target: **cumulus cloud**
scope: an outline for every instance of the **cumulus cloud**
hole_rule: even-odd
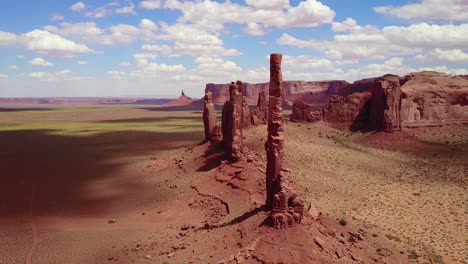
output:
[[[0,74],[0,79],[5,79],[9,77],[8,75],[4,74]]]
[[[175,57],[184,55],[197,56],[237,56],[242,54],[239,50],[226,48],[225,49],[223,40],[216,34],[210,33],[199,28],[193,25],[178,23],[170,25],[161,22],[161,29],[162,33],[157,36],[157,40],[172,42],[172,46],[164,45],[143,45],[141,49],[165,56]]]
[[[86,61],[77,61],[77,64],[80,65],[85,65],[89,63]]]
[[[0,46],[5,46],[14,44],[17,40],[17,36],[15,34],[8,32],[0,31]]]
[[[265,33],[263,26],[261,24],[257,23],[248,23],[246,28],[244,30],[247,34],[255,36],[260,36],[265,35],[266,31]]]
[[[115,13],[120,14],[129,14],[136,15],[136,11],[134,10],[135,6],[131,1],[128,6],[117,8],[115,11]]]
[[[438,62],[459,63],[468,63],[468,54],[463,51],[459,49],[445,50],[438,48],[434,50],[424,54],[417,55],[416,58],[421,61],[434,61]]]
[[[331,58],[339,60],[350,61],[356,61],[364,59],[376,59],[381,60],[393,56],[414,55],[419,54],[428,49],[442,48],[447,49],[462,49],[468,46],[468,24],[454,25],[435,25],[424,23],[413,24],[407,27],[399,26],[391,26],[380,28],[368,25],[361,27],[348,20],[347,24],[343,23],[335,24],[335,30],[340,32],[345,30],[350,32],[347,34],[336,34],[333,40],[326,41],[312,40],[302,40],[285,33],[277,40],[278,44],[318,50],[323,52]]]
[[[18,68],[18,66],[16,65],[11,65],[7,67],[10,69],[15,70],[19,69]]]
[[[41,54],[51,55],[53,56],[72,57],[78,53],[92,53],[94,51],[85,45],[81,44],[44,30],[34,30],[32,31],[21,35],[17,35],[12,33],[0,31],[0,45],[19,45],[24,46],[27,50]],[[21,59],[25,57],[21,55],[17,57]]]
[[[44,30],[35,30],[28,33],[19,36],[19,42],[24,45],[27,50],[42,54],[57,56],[71,57],[78,53],[90,53],[94,51],[83,44],[80,44]]]
[[[56,21],[60,21],[64,20],[64,16],[57,14],[53,14],[55,15],[52,15],[50,19],[55,22]]]
[[[129,62],[127,61],[123,61],[119,63],[118,66],[121,67],[130,67],[133,65]]]
[[[454,75],[468,75],[468,69],[453,69],[443,65],[444,66],[428,67],[422,67],[417,70],[422,71],[434,71],[443,72]]]
[[[30,65],[44,67],[50,67],[54,66],[54,64],[39,57],[35,58],[30,61],[29,62]]]
[[[417,3],[413,3],[401,6],[382,6],[374,8],[376,12],[393,16],[405,19],[410,19],[419,18],[433,20],[462,21],[468,21],[468,2],[465,0],[421,0]]]
[[[43,81],[55,81],[63,79],[70,79],[72,78],[71,73],[73,73],[69,70],[60,70],[62,71],[52,72],[31,72],[29,75],[29,77]]]
[[[332,22],[332,31],[337,32],[343,32],[352,31],[356,30],[360,28],[360,26],[358,26],[356,20],[355,20],[352,18],[348,18],[341,22]]]
[[[157,9],[161,7],[161,1],[159,0],[149,0],[145,1],[142,1],[139,3],[139,7],[146,9],[152,10]]]
[[[223,29],[225,23],[235,23],[239,24],[254,23],[260,23],[265,27],[275,27],[284,29],[298,27],[315,27],[325,23],[331,23],[336,13],[325,5],[315,0],[307,0],[300,2],[298,6],[290,6],[288,1],[263,1],[248,1],[248,5],[242,5],[228,1],[221,3],[212,0],[190,2],[190,1],[167,0],[163,7],[164,8],[180,10],[183,15],[177,21],[187,23],[192,23],[209,30],[216,31]]]
[[[113,25],[107,28],[101,28],[94,22],[85,22],[73,23],[63,22],[58,26],[49,25],[44,27],[45,30],[64,36],[75,38],[87,42],[97,43],[105,45],[128,44],[138,40],[152,41],[156,39],[155,31],[159,28],[154,22],[149,19],[142,19],[137,27],[135,26],[127,24],[121,24]]]
[[[74,4],[69,8],[73,11],[74,11],[78,12],[84,10],[86,7],[86,5],[82,2],[78,2]]]

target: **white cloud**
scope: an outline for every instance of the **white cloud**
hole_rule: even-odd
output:
[[[25,46],[27,50],[42,54],[57,56],[71,57],[78,53],[90,53],[94,51],[83,44],[80,44],[44,30],[35,30],[28,33],[21,35],[19,38],[20,43]]]
[[[189,1],[167,0],[163,8],[180,10],[184,15],[178,19],[179,22],[192,23],[206,30],[217,31],[223,29],[225,23],[235,23],[239,24],[254,23],[261,23],[265,28],[275,27],[284,29],[298,27],[315,27],[325,23],[331,23],[336,13],[325,5],[315,0],[307,0],[300,2],[298,6],[285,5],[285,1],[249,1],[250,5],[242,5],[228,1],[220,3],[211,0],[190,2]],[[278,8],[282,6],[286,8]]]
[[[86,5],[82,2],[78,2],[74,4],[69,8],[73,11],[74,11],[78,12],[84,10],[86,7]]]
[[[0,79],[5,79],[9,77],[8,75],[4,74],[0,74]]]
[[[89,63],[86,61],[77,61],[77,64],[81,65],[85,65]]]
[[[468,24],[454,25],[431,25],[424,23],[414,24],[407,27],[395,26],[389,26],[381,29],[374,26],[369,25],[362,27],[354,24],[351,20],[345,23],[338,23],[334,25],[336,31],[351,31],[347,34],[339,34],[335,35],[333,40],[328,41],[310,40],[302,40],[285,33],[277,40],[278,44],[318,50],[323,52],[329,57],[334,59],[352,62],[356,62],[363,59],[375,59],[380,60],[394,56],[414,55],[422,52],[426,49],[444,48],[445,49],[462,49],[468,46]]]
[[[128,76],[126,72],[118,71],[107,71],[106,74],[112,79],[122,80],[127,78]]]
[[[384,6],[373,8],[376,12],[393,16],[405,19],[409,19],[420,18],[434,20],[463,21],[468,21],[468,2],[465,0],[421,0],[417,3],[413,3],[402,6]]]
[[[239,50],[226,48],[225,49],[223,40],[219,38],[218,34],[212,34],[193,25],[178,23],[172,25],[168,25],[164,23],[161,23],[161,31],[165,34],[160,34],[157,38],[164,41],[168,41],[172,42],[172,51],[170,56],[179,56],[183,55],[198,56],[237,56],[242,54]]]
[[[438,48],[428,53],[417,55],[416,58],[421,61],[434,61],[439,62],[458,63],[462,63],[467,62],[468,64],[468,54],[461,50],[460,49],[446,50],[440,49]]]
[[[119,63],[118,66],[121,67],[130,67],[133,65],[129,62],[127,61],[123,61]]]
[[[57,14],[53,14],[55,15],[52,15],[50,19],[55,22],[56,21],[60,21],[64,20],[64,16]]]
[[[152,20],[144,18],[144,19],[141,20],[139,24],[139,27],[142,29],[153,31],[157,30],[158,28],[157,24],[152,21]]]
[[[38,79],[42,81],[55,81],[63,79],[69,79],[73,78],[71,75],[72,72],[69,70],[61,70],[63,71],[51,72],[31,72],[29,75],[30,78],[33,78]]]
[[[257,9],[272,10],[276,10],[286,8],[290,6],[289,4],[289,0],[245,0],[246,3],[251,6],[256,8]]]
[[[54,66],[54,64],[39,57],[37,57],[30,61],[29,62],[30,65],[44,67],[50,67]]]
[[[446,66],[438,66],[434,67],[422,67],[417,70],[422,71],[435,71],[442,72],[454,75],[468,75],[468,69],[453,69],[449,68]]]
[[[425,23],[420,23],[416,24],[413,24],[408,27],[393,26],[383,27],[383,33],[386,39],[394,43],[398,43],[403,46],[409,47],[432,48],[464,48],[468,47],[468,24],[452,25],[432,25]]]
[[[17,68],[19,67],[15,65],[11,65],[7,67],[10,69],[15,70],[19,69]]]
[[[247,23],[247,26],[244,30],[247,34],[255,36],[260,36],[265,35],[266,32],[264,30],[261,24],[257,23]]]
[[[334,68],[333,63],[329,60],[321,58],[316,58],[304,55],[295,56],[283,55],[283,67],[285,71],[298,71],[302,70],[309,71],[318,71],[316,70],[325,71],[332,71]]]
[[[357,24],[356,20],[355,20],[351,18],[348,18],[342,22],[332,22],[332,31],[337,32],[342,32],[353,31],[360,28]]]
[[[14,44],[17,40],[17,36],[15,34],[8,32],[0,31],[0,46],[6,45],[5,46]]]
[[[97,26],[96,22],[84,22],[74,23],[62,22],[58,27],[49,25],[49,26],[44,27],[44,29],[61,35],[78,39],[87,42],[99,43],[105,45],[128,44],[137,40],[152,41],[156,39],[155,31],[158,29],[157,25],[152,21],[148,19],[142,19],[137,27],[132,25],[124,24],[117,24],[104,29]]]
[[[128,6],[123,7],[119,8],[118,8],[114,11],[119,14],[129,14],[136,15],[136,11],[134,10],[135,6],[131,1]]]
[[[159,0],[148,0],[146,1],[142,1],[139,3],[139,7],[146,9],[148,9],[152,10],[157,9],[161,7],[161,1]]]

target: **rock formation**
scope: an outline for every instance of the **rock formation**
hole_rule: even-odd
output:
[[[425,72],[412,73],[401,79],[403,84],[401,88],[402,92],[401,113],[401,127],[407,127],[435,126],[456,123],[468,123],[468,76],[452,76],[442,73],[425,71]]]
[[[267,97],[264,91],[263,91],[259,93],[259,94],[256,108],[251,112],[251,121],[253,125],[257,125],[262,123],[265,124],[268,122],[268,104]]]
[[[226,155],[234,162],[235,162],[241,159],[243,148],[243,126],[246,119],[243,115],[248,114],[247,122],[250,126],[250,113],[245,109],[246,107],[242,94],[242,89],[243,85],[241,81],[237,81],[236,83],[232,82],[229,88],[230,98],[225,103],[222,110],[222,122],[221,129],[223,137],[222,141],[226,148]]]
[[[170,101],[162,105],[167,107],[184,106],[191,105],[194,101],[183,92],[185,91],[181,91],[181,96],[176,99]]]
[[[400,77],[395,75],[385,75],[382,77],[375,80],[372,90],[368,124],[368,128],[374,130],[383,130],[387,132],[392,132],[400,129],[401,117],[400,119],[401,99]]]
[[[209,92],[205,94],[204,101],[205,101],[204,105],[203,118],[204,126],[205,138],[206,140],[210,140],[216,124],[216,111],[213,103],[212,102],[212,94],[213,93]]]
[[[451,76],[446,74],[434,72],[418,72],[401,77],[394,75],[385,75],[381,77],[361,80],[350,85],[351,90],[362,91],[352,93],[347,96],[330,95],[328,106],[320,111],[311,112],[306,121],[313,122],[323,119],[336,127],[350,129],[354,131],[361,130],[370,130],[392,132],[405,127],[435,126],[456,123],[468,123],[468,78],[464,76]],[[297,112],[293,108],[293,114]],[[296,113],[294,117],[298,121]]]
[[[360,130],[364,128],[367,124],[368,116],[370,105],[371,92],[358,92],[354,93],[347,97],[339,96],[331,96],[329,100],[329,104],[327,109],[321,112],[325,112],[324,120],[330,123],[335,127],[340,128],[348,128],[354,131]]]
[[[345,81],[312,81],[308,82],[304,81],[283,81],[283,100],[286,105],[292,105],[294,100],[299,99],[310,104],[326,104],[328,101],[328,95],[335,94],[348,94],[347,89],[349,84]],[[268,96],[269,83],[259,83],[255,84],[247,83],[243,83],[243,94],[246,98],[247,103],[254,106],[257,102],[257,97],[260,92],[264,92]],[[213,101],[215,105],[222,105],[229,97],[228,88],[230,84],[216,84],[210,83],[206,85],[205,92],[209,91],[213,93]]]
[[[268,137],[265,145],[267,157],[266,184],[267,189],[266,206],[268,208],[273,209],[275,205],[275,195],[281,191],[281,179],[284,144],[283,110],[282,90],[283,86],[281,65],[282,55],[280,54],[270,54],[270,72],[269,95]],[[280,210],[284,210],[282,202]]]
[[[292,111],[292,113],[290,117],[290,120],[294,122],[305,121],[310,121],[308,120],[310,113],[310,106],[302,101],[300,100],[295,100],[293,104]]]

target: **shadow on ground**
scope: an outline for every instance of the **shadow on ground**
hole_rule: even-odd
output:
[[[34,215],[82,216],[104,214],[114,206],[124,210],[123,206],[132,206],[128,199],[151,202],[147,198],[170,196],[163,190],[159,190],[152,185],[145,184],[138,179],[139,173],[137,168],[129,171],[128,167],[122,172],[123,168],[129,165],[134,165],[136,158],[144,156],[157,156],[159,151],[168,150],[190,146],[194,144],[200,140],[201,132],[176,132],[172,133],[127,131],[108,132],[85,136],[57,135],[54,130],[21,130],[17,131],[0,131],[0,190],[0,197],[4,206],[0,207],[0,220],[25,214],[31,192],[24,187],[24,182],[33,184],[36,188],[34,207]]]
[[[45,111],[52,110],[54,109],[44,108],[6,108],[0,107],[0,112],[15,112],[32,111]]]

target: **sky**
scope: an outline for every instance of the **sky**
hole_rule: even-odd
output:
[[[468,0],[237,0],[73,0],[17,0],[3,2],[0,14],[0,97],[100,96],[177,97],[183,89],[191,97],[202,97],[206,83],[226,83],[237,80],[248,82],[269,82],[269,53],[283,53],[283,79],[288,80],[346,80],[350,82],[364,78],[379,76],[389,73],[403,75],[416,71],[433,70],[453,74],[468,74]]]

